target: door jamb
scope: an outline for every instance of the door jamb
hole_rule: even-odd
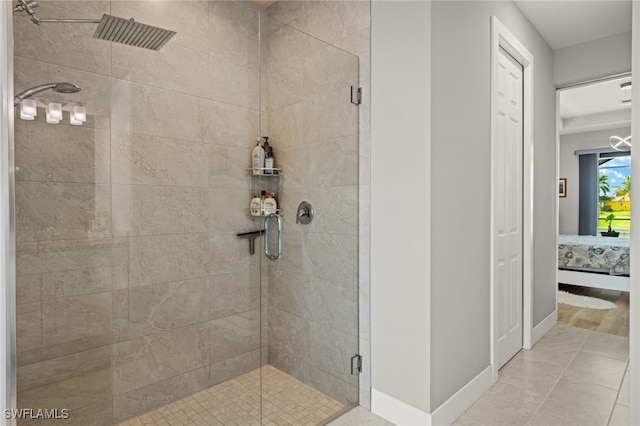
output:
[[[498,69],[497,65],[499,48],[503,48],[523,66],[523,229],[523,251],[522,255],[523,263],[523,348],[528,349],[532,348],[533,322],[532,308],[533,248],[533,169],[534,162],[533,149],[533,87],[534,57],[516,37],[500,22],[496,16],[491,16],[491,115],[490,119],[491,125],[491,213],[490,273],[491,321],[491,357],[492,373],[494,382],[498,381],[498,374],[496,328],[497,322],[496,295],[494,271],[494,206],[495,196],[493,182],[495,163],[493,156],[495,149],[496,125],[495,111],[497,110],[498,98],[495,90],[498,85]]]

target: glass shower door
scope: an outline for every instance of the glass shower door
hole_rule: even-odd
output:
[[[352,358],[358,354],[358,106],[351,102],[351,88],[358,83],[358,59],[353,55],[261,14],[261,133],[268,136],[274,154],[276,167],[282,168],[280,203],[283,222],[283,257],[273,263],[262,257],[262,298],[263,320],[266,325],[263,350],[262,389],[263,422],[319,423],[358,403],[358,375],[352,371]],[[313,218],[305,213],[303,201],[313,208]]]

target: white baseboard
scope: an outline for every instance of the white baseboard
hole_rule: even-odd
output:
[[[371,412],[399,426],[408,425],[416,426],[431,425],[431,418],[430,414],[423,411],[395,398],[372,387],[371,392]]]
[[[533,328],[532,337],[531,348],[524,348],[529,350],[548,332],[557,324],[558,312],[557,308],[549,315],[537,325]]]
[[[409,425],[413,426],[432,425],[451,425],[459,417],[493,385],[492,372],[493,367],[489,366],[475,377],[446,401],[431,414],[420,410],[406,403],[375,389],[371,389],[372,403],[372,412],[399,426]]]
[[[432,425],[451,425],[459,417],[493,385],[492,366],[489,366],[479,374],[446,401],[431,414]]]

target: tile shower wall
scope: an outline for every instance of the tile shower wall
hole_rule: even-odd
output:
[[[18,355],[18,403],[21,408],[69,408],[72,417],[64,424],[93,425],[115,423],[253,369],[260,364],[260,301],[258,256],[249,256],[246,241],[236,239],[235,233],[253,230],[257,225],[244,214],[251,185],[245,173],[254,137],[259,133],[259,13],[233,2],[88,2],[41,1],[37,12],[43,16],[87,18],[110,14],[176,30],[178,34],[158,53],[92,39],[93,25],[56,24],[35,26],[25,16],[15,15],[15,84],[17,92],[48,81],[71,81],[84,89],[74,96],[43,92],[35,97],[42,107],[47,102],[85,105],[90,119],[81,127],[45,124],[43,107],[34,122],[16,120],[17,295]]]
[[[371,143],[370,94],[370,0],[355,1],[278,1],[267,9],[267,14],[275,19],[316,38],[358,56],[360,85],[363,90],[362,104],[359,108],[358,181],[358,244],[359,318],[359,351],[363,358],[363,371],[359,380],[360,395],[359,404],[370,409],[371,398],[370,391],[369,288],[369,273],[370,175],[370,149]],[[340,209],[340,202],[331,203],[331,212]],[[270,117],[270,126],[277,125]]]
[[[358,83],[358,59],[351,54],[276,21],[268,19],[261,25],[266,43],[263,87],[269,134],[276,153],[276,162],[286,171],[283,185],[284,233],[283,259],[269,266],[269,362],[277,367],[345,404],[358,403],[358,376],[351,375],[350,359],[358,350],[358,108],[350,102],[351,85]],[[315,210],[315,218],[310,225],[295,224],[297,205],[304,200],[310,201]]]

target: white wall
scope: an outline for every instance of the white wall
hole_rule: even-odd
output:
[[[554,51],[553,66],[553,82],[558,87],[631,71],[631,32],[620,34],[597,40],[568,47]]]
[[[431,310],[431,409],[435,409],[490,365],[490,159],[490,18],[493,14],[517,37],[534,56],[534,223],[533,308],[534,326],[555,310],[556,199],[555,92],[552,80],[552,50],[512,2],[456,1],[452,2],[434,2],[432,6],[432,171]]]
[[[1,410],[16,407],[15,383],[15,356],[13,335],[15,337],[15,311],[13,299],[14,291],[13,283],[15,259],[10,231],[10,223],[12,219],[9,191],[12,185],[12,153],[10,149],[10,142],[12,138],[10,124],[13,120],[13,109],[12,36],[12,15],[10,2],[0,2],[0,91],[1,97],[0,114],[0,288],[0,399],[2,403]],[[15,420],[7,420],[4,415],[4,411],[0,411],[0,425],[15,424]]]
[[[579,205],[579,193],[578,195],[579,181],[578,156],[574,154],[576,150],[580,150],[602,148],[609,148],[608,139],[612,132],[611,130],[562,135],[560,138],[559,155],[559,177],[567,178],[567,197],[559,199],[559,232],[562,234],[578,234]]]
[[[429,290],[430,234],[430,78],[431,69],[430,40],[430,2],[400,1],[373,1],[371,5],[372,67],[371,230],[371,289],[372,411],[394,420],[388,402],[395,400],[405,403],[421,412],[429,412],[430,318]],[[422,421],[414,417],[412,422]]]

